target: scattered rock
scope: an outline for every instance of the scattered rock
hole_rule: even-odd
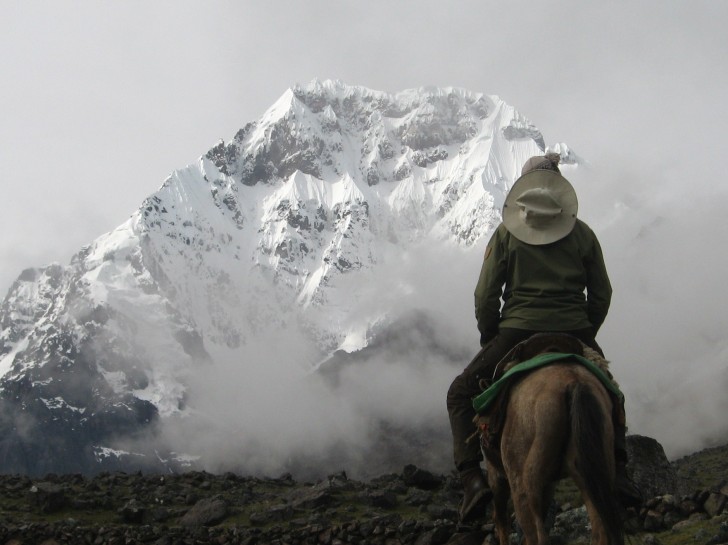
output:
[[[199,501],[184,515],[180,521],[181,525],[186,527],[205,526],[216,525],[226,518],[228,511],[227,503],[219,496],[203,499]]]
[[[405,485],[427,490],[435,489],[441,486],[443,482],[443,477],[437,476],[426,470],[421,469],[413,465],[406,465],[403,470],[402,477]]]
[[[31,504],[42,513],[48,514],[57,512],[62,510],[69,505],[69,501],[66,495],[64,488],[60,485],[47,482],[41,482],[31,486],[29,492]]]
[[[712,517],[721,514],[725,508],[728,501],[728,497],[727,497],[721,493],[711,493],[705,501],[703,505],[704,510],[708,515]]]
[[[299,483],[289,474],[273,479],[191,472],[180,474],[156,475],[105,473],[89,478],[78,475],[48,475],[38,482],[22,476],[0,474],[0,544],[65,543],[108,544],[145,543],[156,545],[218,545],[232,543],[251,545],[270,543],[296,545],[467,545],[485,543],[496,545],[493,524],[468,528],[457,526],[457,509],[461,492],[455,476],[439,476],[410,464],[399,474],[387,474],[364,483],[349,479],[344,472],[335,473],[316,483]],[[646,543],[658,545],[661,532],[678,531],[695,524],[696,543],[717,545],[728,542],[726,523],[716,534],[699,530],[697,522],[718,516],[724,521],[728,500],[724,492],[725,480],[708,487],[700,487],[687,494],[669,491],[650,498],[640,509],[632,510],[626,525]],[[551,535],[554,545],[589,541],[589,524],[585,508],[554,504],[555,521]],[[642,468],[637,473],[654,479],[657,472]],[[574,506],[579,501],[571,497]]]
[[[312,490],[305,490],[296,494],[292,495],[291,499],[294,507],[309,510],[316,510],[331,505],[334,501],[334,497],[329,490],[314,489]]]
[[[375,507],[386,509],[393,509],[397,504],[397,497],[393,492],[386,490],[375,490],[367,493],[366,495],[366,499],[369,504]]]
[[[728,522],[726,520],[720,524],[719,529],[717,534],[709,539],[706,545],[716,545],[728,543]]]
[[[442,526],[433,529],[419,536],[415,542],[415,545],[441,545],[447,543],[453,535],[453,531],[452,528]]]
[[[448,540],[447,545],[481,545],[486,538],[486,533],[480,530],[474,530],[467,532],[459,533],[455,534]]]
[[[589,541],[590,537],[588,515],[584,506],[574,508],[556,515],[552,533],[553,534],[562,538],[568,542],[584,540]]]
[[[433,499],[433,496],[431,492],[418,489],[411,489],[407,494],[403,502],[409,505],[414,506],[427,505],[431,503]]]
[[[132,498],[118,511],[122,522],[129,524],[139,524],[143,522],[146,512],[146,507],[140,504],[136,499]]]
[[[250,520],[252,524],[262,525],[270,522],[279,523],[292,519],[295,513],[293,507],[289,505],[280,505],[271,508],[266,511],[257,511],[250,514]]]

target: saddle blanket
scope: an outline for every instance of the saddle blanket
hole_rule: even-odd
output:
[[[517,364],[509,370],[498,380],[482,393],[473,399],[473,407],[478,414],[486,413],[505,386],[509,383],[514,375],[520,375],[533,369],[557,362],[571,361],[585,366],[603,383],[607,390],[617,397],[622,404],[624,400],[624,395],[609,377],[592,361],[579,355],[566,353],[543,353],[523,362]]]

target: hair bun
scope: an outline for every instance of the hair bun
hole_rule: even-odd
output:
[[[550,152],[545,154],[545,157],[551,162],[554,167],[558,167],[561,157],[559,153],[554,152]]]

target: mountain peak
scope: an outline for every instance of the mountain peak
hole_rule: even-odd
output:
[[[400,310],[397,303],[410,289],[405,282],[391,282],[387,297],[352,312],[367,296],[380,271],[422,244],[441,244],[462,252],[484,240],[499,222],[503,199],[526,159],[547,149],[541,132],[524,116],[497,97],[455,88],[424,87],[390,94],[332,80],[316,80],[288,89],[260,118],[245,125],[227,142],[220,142],[196,162],[174,172],[124,224],[80,251],[68,266],[24,273],[2,304],[0,344],[0,394],[7,409],[32,414],[46,433],[64,433],[70,444],[107,446],[112,439],[114,417],[125,431],[186,413],[190,373],[228,358],[243,361],[267,332],[301,341],[301,366],[311,366],[336,349],[357,350],[367,345]],[[566,163],[579,160],[567,145],[554,145]],[[8,429],[7,440],[27,441]],[[80,459],[85,455],[69,447]]]

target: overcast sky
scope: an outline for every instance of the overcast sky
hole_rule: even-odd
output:
[[[0,1],[0,289],[3,295],[23,268],[57,262],[65,264],[79,248],[125,221],[172,171],[195,161],[220,139],[229,140],[239,128],[256,119],[291,85],[329,78],[388,92],[429,85],[452,86],[497,95],[526,115],[542,130],[547,143],[565,142],[591,164],[577,176],[583,215],[599,231],[618,294],[604,334],[606,342],[616,346],[624,329],[645,328],[646,344],[664,343],[662,350],[630,347],[654,355],[669,355],[693,344],[676,342],[674,331],[697,336],[710,329],[712,368],[725,368],[725,278],[728,238],[723,207],[728,193],[723,177],[728,121],[728,3],[714,0],[613,2],[488,0],[244,1]],[[694,363],[683,352],[667,377]],[[636,380],[645,371],[636,364],[623,377]],[[668,218],[662,227],[653,219]],[[629,307],[639,302],[641,313]]]

